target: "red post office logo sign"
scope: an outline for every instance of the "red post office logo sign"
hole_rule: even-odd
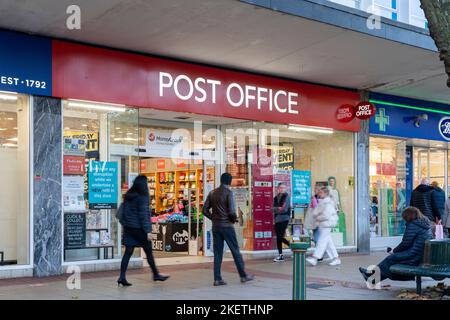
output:
[[[375,107],[372,103],[368,102],[359,102],[355,107],[355,117],[361,120],[366,120],[370,118],[375,115],[376,111]]]
[[[337,109],[336,114],[336,119],[340,122],[346,123],[352,121],[355,117],[355,109],[353,105],[347,104],[343,104]]]

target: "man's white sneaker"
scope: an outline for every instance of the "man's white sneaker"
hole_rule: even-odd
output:
[[[308,257],[310,258],[306,258],[306,263],[307,261],[310,265],[315,266],[316,266],[318,262],[316,258],[312,257]]]
[[[282,255],[280,255],[273,260],[275,262],[284,262],[285,260],[284,256]]]
[[[337,258],[333,260],[328,264],[331,266],[337,266],[341,264],[341,260],[338,258]]]

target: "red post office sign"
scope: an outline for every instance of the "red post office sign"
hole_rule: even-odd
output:
[[[375,107],[372,103],[368,102],[359,102],[355,107],[355,117],[361,120],[366,120],[370,118],[375,115],[376,111]]]
[[[347,104],[343,104],[337,109],[336,113],[336,117],[337,121],[345,123],[352,121],[355,117],[355,109],[353,105]]]
[[[345,122],[337,121],[335,116],[336,106],[344,104],[354,105],[360,100],[357,92],[254,74],[188,63],[83,45],[54,40],[52,44],[53,56],[53,96],[58,97],[120,104],[137,107],[157,109],[255,121],[265,121],[275,123],[326,127],[338,130],[359,131],[360,123],[358,119]]]

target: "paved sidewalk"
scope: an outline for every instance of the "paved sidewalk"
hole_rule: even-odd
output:
[[[69,290],[66,286],[67,275],[42,279],[33,278],[0,280],[0,299],[138,299],[148,299],[152,300],[167,299],[179,300],[188,299],[205,299],[244,300],[248,299],[263,300],[291,299],[291,287],[292,263],[290,259],[283,263],[275,263],[270,260],[259,260],[247,261],[247,271],[256,275],[256,280],[245,284],[240,283],[232,261],[224,261],[223,272],[224,279],[228,282],[228,286],[212,287],[212,262],[189,264],[179,264],[160,267],[162,273],[170,273],[171,277],[166,283],[154,283],[150,278],[150,273],[148,269],[137,269],[129,271],[128,279],[134,286],[126,288],[118,288],[116,283],[117,277],[117,271],[90,273],[82,273],[81,290]],[[373,300],[384,299],[395,299],[401,289],[415,289],[415,282],[397,282],[387,281],[382,284],[387,286],[380,290],[371,290],[367,289],[358,270],[358,266],[375,264],[384,257],[385,253],[373,253],[369,255],[342,255],[343,264],[338,267],[332,267],[324,263],[317,266],[307,268],[307,299],[338,299],[342,300],[367,299]],[[427,285],[436,285],[435,281],[424,279],[423,284],[424,289]]]

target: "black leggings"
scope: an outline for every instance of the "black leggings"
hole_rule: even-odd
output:
[[[129,261],[134,251],[134,247],[126,247],[121,263],[120,278],[122,279],[126,279],[126,272],[128,267]],[[151,243],[149,242],[144,246],[142,247],[146,255],[147,261],[154,275],[158,275],[159,273],[156,266],[153,256],[152,252]]]
[[[275,228],[277,240],[277,248],[280,255],[282,254],[282,245],[283,243],[289,246],[290,245],[289,241],[284,238],[285,233],[289,223],[289,221],[283,221],[285,222],[281,222],[275,223]]]

